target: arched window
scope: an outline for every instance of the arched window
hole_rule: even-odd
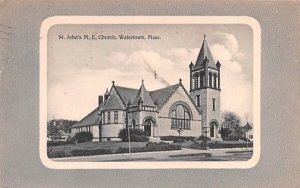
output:
[[[190,113],[188,109],[185,105],[181,104],[176,104],[172,109],[170,114],[171,122],[171,129],[180,129],[178,128],[186,129],[190,129],[190,123],[191,117]]]
[[[215,124],[212,124],[210,128],[210,137],[214,137],[215,135]]]
[[[205,80],[203,79],[204,75],[202,71],[200,74],[200,88],[202,88],[204,84],[203,81]]]
[[[194,79],[194,89],[198,89],[198,81],[199,75],[200,74],[196,73],[193,75]]]
[[[209,87],[212,87],[212,73],[210,71],[209,76]]]
[[[214,84],[214,88],[217,88],[217,76],[218,75],[214,74],[214,82],[213,80]]]

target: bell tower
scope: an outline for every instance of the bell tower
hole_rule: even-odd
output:
[[[197,107],[201,113],[202,119],[201,121],[202,125],[202,135],[209,137],[212,139],[221,139],[220,131],[221,125],[220,99],[220,94],[221,90],[220,85],[220,69],[221,65],[219,61],[215,62],[210,51],[204,34],[203,42],[199,53],[195,63],[191,62],[189,66],[190,70],[190,95]]]

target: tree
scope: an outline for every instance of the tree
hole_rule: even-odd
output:
[[[47,127],[48,137],[49,135],[52,141],[53,141],[55,136],[58,136],[59,134],[59,130],[56,125],[55,122],[51,121],[47,123]]]
[[[139,129],[129,129],[130,133],[130,141],[135,142],[148,142],[149,140],[149,138],[147,137],[145,132]],[[121,138],[123,142],[128,142],[129,138],[128,140],[128,131],[127,129],[123,129],[121,130],[120,130],[119,134],[119,138]]]
[[[222,124],[221,135],[224,140],[238,140],[239,136],[239,127],[241,120],[241,119],[236,113],[232,112],[224,112],[226,113],[222,114]]]
[[[73,136],[73,140],[78,142],[79,143],[84,142],[88,142],[92,141],[93,137],[93,134],[89,132],[79,132],[81,133],[76,133],[74,137]]]

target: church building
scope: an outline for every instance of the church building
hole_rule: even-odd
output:
[[[125,128],[138,129],[144,130],[147,136],[151,137],[172,136],[178,136],[178,129],[181,129],[181,136],[187,136],[200,137],[201,135],[209,137],[213,140],[217,139],[221,139],[220,132],[221,119],[220,108],[220,69],[221,65],[219,61],[215,62],[209,49],[205,36],[201,48],[195,63],[191,62],[189,66],[190,72],[190,91],[188,92],[183,85],[180,78],[178,83],[167,87],[152,91],[148,91],[143,79],[139,88],[137,89],[119,86],[113,81],[110,90],[106,90],[105,94],[98,97],[98,107],[77,123],[71,127],[71,135],[73,136],[77,133],[83,131],[93,133],[93,141],[119,141],[118,135],[120,131]]]

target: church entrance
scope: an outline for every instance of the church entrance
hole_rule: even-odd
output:
[[[213,122],[210,123],[210,137],[216,137],[217,123],[213,121]]]
[[[149,137],[153,136],[152,133],[152,126],[153,128],[155,124],[153,119],[152,118],[148,118],[146,119],[145,117],[144,126],[144,130],[146,134],[146,136],[150,136]]]
[[[133,119],[131,123],[131,128],[136,129],[136,123],[134,119]]]

